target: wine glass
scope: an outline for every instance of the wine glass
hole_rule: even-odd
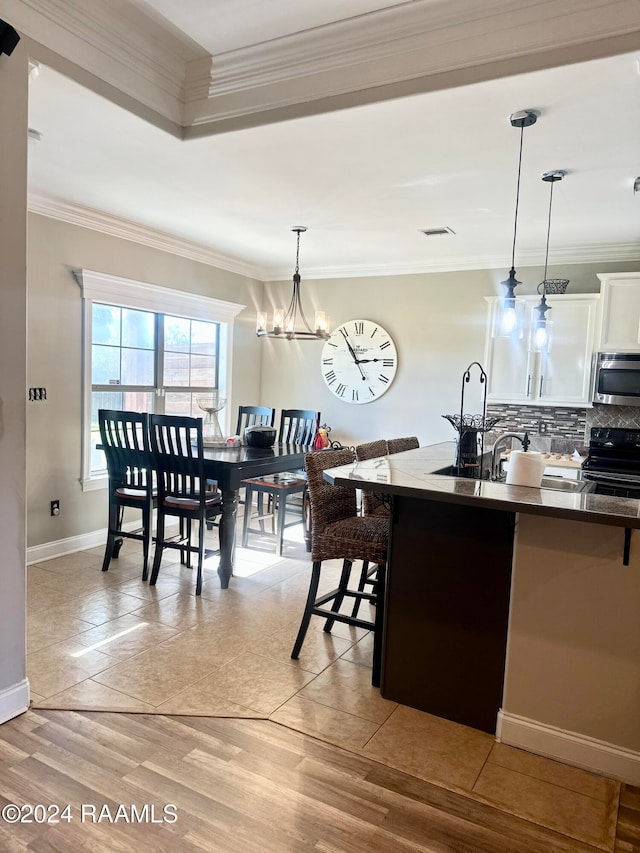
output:
[[[223,409],[226,404],[226,398],[220,397],[218,390],[210,393],[196,396],[197,405],[207,414],[203,421],[203,439],[206,441],[224,443],[225,440],[218,420],[217,413]]]

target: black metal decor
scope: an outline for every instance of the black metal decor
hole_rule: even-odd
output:
[[[460,409],[459,415],[443,415],[454,427],[459,434],[455,465],[457,476],[469,478],[482,479],[482,460],[484,453],[484,434],[491,429],[500,418],[486,418],[487,376],[480,362],[473,361],[462,374]],[[464,414],[464,408],[465,388],[471,380],[471,370],[476,365],[479,370],[479,382],[483,386],[482,413],[474,415]]]

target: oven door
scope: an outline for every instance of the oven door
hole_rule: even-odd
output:
[[[640,406],[640,353],[625,354],[619,353],[599,353],[597,361],[593,402],[607,404]]]
[[[603,472],[583,471],[582,475],[584,479],[594,483],[593,493],[603,495],[608,495],[618,497],[640,499],[640,478],[613,473]]]

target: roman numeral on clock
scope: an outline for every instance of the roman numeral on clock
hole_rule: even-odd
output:
[[[333,357],[328,357],[330,358],[325,358],[322,360],[324,365],[330,366],[328,365],[333,365]]]
[[[383,382],[384,384],[388,384],[389,380],[388,377],[381,373],[378,377],[379,381]]]
[[[387,348],[391,345],[390,341],[384,341],[379,347],[379,349],[383,350]]]
[[[325,378],[328,384],[331,385],[336,382],[337,378],[335,371],[332,370],[326,373],[325,374]]]
[[[363,334],[364,330],[364,323],[362,321],[354,323],[355,334],[359,336]]]
[[[352,389],[352,400],[353,402],[357,402],[359,398],[358,396],[358,392],[355,388],[353,391]]]
[[[394,363],[394,359],[383,359],[382,362],[383,367],[393,367],[395,362]]]
[[[341,383],[337,386],[336,393],[339,397],[344,397],[345,391],[347,390],[347,386]]]

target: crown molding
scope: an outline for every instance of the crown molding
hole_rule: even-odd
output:
[[[630,37],[629,51],[640,30],[640,5],[637,0],[496,0],[489,2],[415,0],[409,3],[336,22],[212,57],[212,77],[206,101],[196,103],[198,96],[193,89],[187,93],[186,115],[194,128],[238,119],[258,114],[351,95],[350,102],[333,105],[344,106],[482,79],[493,65],[492,77],[599,55],[619,51]],[[464,71],[469,79],[447,77]],[[332,107],[316,105],[316,111]],[[574,50],[575,59],[566,52]]]
[[[510,265],[510,258],[502,256],[475,255],[462,260],[459,256],[451,256],[417,262],[380,264],[368,264],[313,267],[305,263],[302,273],[305,280],[393,276],[493,269],[506,271]],[[556,251],[551,259],[553,264],[610,263],[640,261],[640,244],[636,243],[596,245],[569,247]],[[519,252],[517,269],[544,265],[544,253],[537,250],[530,252]],[[290,269],[271,267],[266,270],[269,282],[289,280],[291,276]]]
[[[74,68],[94,77],[172,122],[183,123],[183,87],[187,71],[187,63],[197,55],[184,36],[173,33],[129,3],[117,3],[117,13],[109,0],[0,0],[0,15],[11,21],[12,25],[33,42],[29,52],[66,74],[70,74],[91,87],[91,81],[74,72]],[[43,57],[38,56],[39,45],[48,51]]]
[[[291,278],[291,267],[259,267],[221,253],[202,245],[108,214],[38,193],[29,193],[28,202],[29,212],[93,230],[121,239],[127,240],[260,281],[283,281]],[[305,264],[302,276],[307,280],[320,279],[391,276],[489,269],[507,269],[510,263],[509,259],[503,256],[476,255],[461,261],[460,256],[452,255],[444,258],[407,263],[384,263],[311,267]],[[553,252],[552,264],[605,263],[640,261],[640,243],[627,243],[569,247]],[[518,252],[518,268],[544,264],[544,254],[539,250],[525,251]]]
[[[265,280],[265,270],[238,259],[225,255],[207,247],[161,231],[121,218],[79,205],[66,202],[43,194],[28,193],[28,211],[37,214],[82,227],[182,257],[260,281]]]

